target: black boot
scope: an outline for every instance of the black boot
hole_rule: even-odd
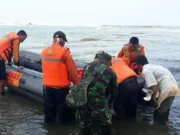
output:
[[[111,131],[111,127],[109,126],[101,126],[101,135],[111,135],[112,134]]]
[[[4,96],[5,95],[5,91],[1,92],[0,91],[1,96]]]
[[[80,135],[92,135],[92,131],[91,128],[81,128],[80,131]]]

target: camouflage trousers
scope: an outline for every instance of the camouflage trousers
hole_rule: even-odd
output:
[[[92,123],[91,117],[92,115],[92,111],[95,115],[95,118],[96,116],[101,123],[101,126],[107,126],[111,124],[111,120],[112,116],[108,109],[109,108],[107,108],[105,103],[101,103],[97,102],[93,99],[91,100],[89,100],[88,105],[81,108],[78,108],[77,111],[77,119],[79,123],[79,127],[85,129],[83,128],[87,128],[91,127]]]

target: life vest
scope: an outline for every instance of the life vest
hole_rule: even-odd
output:
[[[132,52],[130,52],[130,45],[129,44],[125,44],[123,48],[123,50],[124,56],[122,57],[128,57],[130,61],[130,63],[133,62],[136,58],[136,57],[140,56],[142,51],[143,51],[144,47],[141,45],[138,46],[140,47],[136,47],[136,50]]]
[[[112,58],[112,64],[111,69],[116,73],[118,84],[125,80],[126,79],[130,77],[137,77],[137,74],[131,69],[129,67],[121,58]]]
[[[41,53],[42,68],[43,76],[43,85],[46,86],[52,87],[54,88],[58,88],[69,87],[70,83],[68,75],[68,71],[63,59],[65,52],[68,51],[67,49],[62,47],[59,45],[54,44],[49,47],[45,48]]]
[[[13,32],[10,33],[1,39],[0,40],[0,58],[6,62],[7,62],[9,57],[10,57],[11,54],[13,49],[12,45],[12,41],[16,39],[20,39],[19,38],[17,34]]]

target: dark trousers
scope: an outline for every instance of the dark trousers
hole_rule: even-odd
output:
[[[0,80],[5,80],[6,78],[6,68],[4,60],[0,60]]]
[[[44,109],[45,117],[44,121],[48,123],[52,123],[56,121],[56,117],[58,114],[58,118],[61,123],[67,122],[70,118],[70,111],[68,109],[65,100],[66,102],[66,97],[68,93],[69,89],[69,88],[56,89],[48,87],[44,87]]]
[[[159,122],[163,122],[163,123],[168,121],[168,119],[169,113],[175,97],[173,96],[171,97],[170,97],[166,99],[162,102],[160,107],[156,110],[154,112],[154,119]]]
[[[118,89],[118,95],[115,101],[114,102],[113,107],[116,113],[116,116],[119,118],[135,118],[137,109],[138,100],[139,90],[139,86],[136,77],[130,77],[132,78],[128,78],[121,83],[119,84]]]

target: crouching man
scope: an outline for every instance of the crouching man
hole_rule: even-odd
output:
[[[144,76],[147,87],[149,89],[153,91],[153,94],[151,99],[152,103],[152,106],[156,109],[155,112],[155,118],[166,117],[166,119],[168,115],[175,96],[180,96],[180,90],[178,86],[177,82],[169,70],[159,65],[152,64],[148,64],[148,61],[146,57],[144,56],[141,56],[137,57],[136,61],[138,65],[138,68],[141,73],[142,70],[142,76]],[[157,97],[157,93],[159,93],[158,99]],[[157,116],[159,117],[156,117]]]
[[[94,61],[88,64],[84,67],[84,70],[82,79],[78,85],[71,91],[67,97],[68,102],[68,98],[72,95],[75,105],[76,103],[77,111],[77,119],[79,123],[80,130],[82,135],[90,135],[92,131],[91,130],[92,123],[91,120],[91,113],[94,112],[96,116],[100,120],[101,124],[101,131],[102,135],[110,135],[111,133],[110,127],[111,123],[111,113],[109,112],[108,105],[111,109],[112,105],[113,101],[114,101],[117,94],[117,80],[116,75],[112,69],[110,68],[111,62],[112,57],[109,54],[102,51],[99,51],[96,55]]]
[[[116,114],[116,118],[130,118],[132,119],[136,117],[137,106],[139,97],[140,89],[140,88],[137,81],[137,75],[127,64],[123,59],[119,58],[113,58],[112,61],[112,65],[111,67],[116,74],[118,83],[118,95],[116,99],[113,104],[113,108]]]

